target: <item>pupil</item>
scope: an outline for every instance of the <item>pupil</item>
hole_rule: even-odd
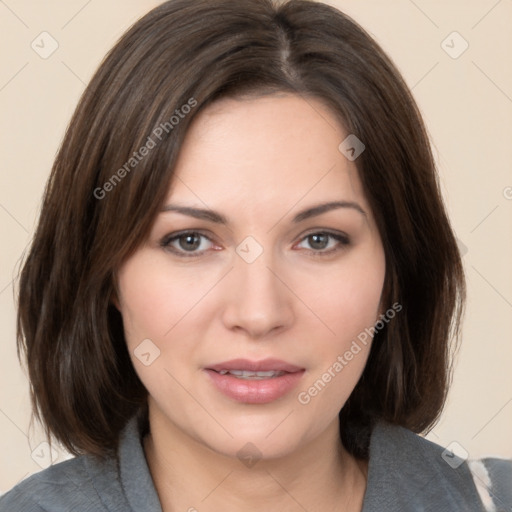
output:
[[[185,235],[182,235],[179,240],[180,241],[180,245],[183,249],[188,250],[192,250],[197,248],[200,244],[199,237],[193,234],[189,234]]]
[[[327,245],[328,239],[327,235],[323,234],[313,234],[315,235],[310,235],[310,241],[312,241],[311,245],[313,248],[320,249],[324,249]]]

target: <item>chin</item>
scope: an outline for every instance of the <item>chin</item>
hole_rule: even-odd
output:
[[[267,433],[251,431],[245,435],[237,435],[232,439],[221,442],[217,439],[205,439],[203,442],[212,450],[227,457],[240,460],[240,462],[248,467],[252,467],[257,462],[261,460],[276,460],[287,456],[293,453],[299,445],[299,439],[295,440],[288,435],[280,436],[272,440],[266,437]]]
[[[244,457],[256,459],[278,459],[290,455],[308,441],[306,434],[312,430],[304,425],[299,425],[286,419],[286,414],[280,414],[258,420],[254,417],[244,418],[239,421],[227,422],[222,423],[226,429],[233,437],[224,432],[220,434],[216,431],[210,430],[196,433],[201,442],[216,452],[232,458],[237,458],[244,462]]]

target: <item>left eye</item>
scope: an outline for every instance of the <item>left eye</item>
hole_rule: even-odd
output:
[[[302,239],[301,244],[307,242],[313,251],[319,253],[329,253],[338,250],[341,246],[348,245],[349,241],[348,237],[340,234],[325,232],[314,232],[306,236]]]

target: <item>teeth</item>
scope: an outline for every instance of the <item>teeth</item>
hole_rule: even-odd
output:
[[[220,370],[218,373],[222,375],[228,374],[228,373],[238,378],[244,379],[259,380],[270,378],[278,377],[286,373],[283,371],[256,371],[234,370]]]

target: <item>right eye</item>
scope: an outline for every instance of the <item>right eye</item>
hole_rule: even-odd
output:
[[[181,257],[196,257],[201,255],[208,250],[208,242],[213,245],[213,242],[205,235],[196,231],[183,231],[181,232],[168,234],[160,242],[161,247]]]

